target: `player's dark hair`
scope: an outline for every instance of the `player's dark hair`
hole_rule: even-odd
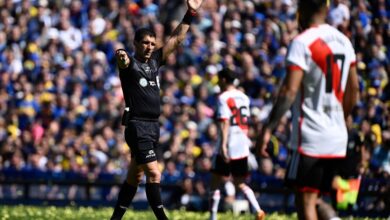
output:
[[[313,15],[319,11],[320,11],[321,8],[327,6],[328,0],[299,0],[298,4],[299,8],[303,9],[305,12],[311,15]]]
[[[222,69],[222,70],[218,72],[218,78],[221,79],[225,79],[226,83],[231,84],[233,84],[234,81],[237,77],[237,73],[232,70],[228,68],[226,68]]]
[[[134,40],[135,42],[139,42],[146,36],[150,36],[156,38],[156,33],[152,30],[148,28],[141,28],[137,29],[135,33]]]
[[[314,15],[319,12],[322,8],[326,7],[328,2],[327,0],[299,0],[298,4],[299,20],[301,26],[303,26],[303,28],[307,28],[311,21]]]

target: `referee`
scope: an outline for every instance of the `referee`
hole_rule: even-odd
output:
[[[157,161],[156,153],[159,137],[159,127],[158,118],[160,114],[160,102],[158,72],[159,67],[163,64],[164,60],[173,52],[184,39],[189,28],[190,24],[203,0],[187,0],[187,5],[188,9],[182,21],[173,32],[168,40],[162,48],[156,49],[156,35],[152,30],[145,28],[138,29],[135,34],[134,43],[135,52],[134,56],[129,56],[123,48],[116,51],[116,56],[123,93],[125,98],[126,108],[123,117],[122,123],[126,126],[125,133],[125,139],[131,150],[132,159],[128,171],[127,178],[121,187],[111,220],[121,219],[129,206],[136,193],[138,186],[142,179],[144,174],[146,175],[146,181],[145,190],[148,201],[157,219],[168,219],[164,211],[160,193],[160,185],[161,173]]]

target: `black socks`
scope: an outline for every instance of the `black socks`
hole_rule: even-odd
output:
[[[168,219],[166,215],[165,214],[164,209],[162,203],[160,191],[160,183],[146,183],[145,186],[146,194],[149,204],[158,220],[166,220]]]
[[[118,195],[118,199],[113,213],[111,219],[112,220],[121,220],[127,209],[131,203],[137,191],[137,187],[132,186],[125,181],[122,185]],[[162,203],[160,191],[160,183],[146,183],[145,188],[146,194],[149,204],[158,220],[169,220],[165,214],[164,209]]]
[[[131,185],[126,182],[128,181],[125,181],[122,185],[118,195],[117,203],[116,203],[114,211],[112,215],[111,220],[118,220],[122,219],[123,216],[127,209],[131,203],[137,191],[137,187]]]

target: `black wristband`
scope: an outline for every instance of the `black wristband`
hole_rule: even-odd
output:
[[[183,18],[182,23],[190,25],[192,22],[197,13],[196,12],[196,11],[191,10],[187,10],[187,11],[184,17]]]

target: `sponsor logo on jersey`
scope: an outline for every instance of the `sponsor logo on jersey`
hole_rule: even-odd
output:
[[[143,87],[146,87],[148,85],[148,81],[144,78],[142,78],[139,80],[139,84]]]
[[[151,68],[148,64],[144,63],[142,63],[140,67],[141,67],[141,69],[145,71],[145,73],[149,75],[151,72]]]

